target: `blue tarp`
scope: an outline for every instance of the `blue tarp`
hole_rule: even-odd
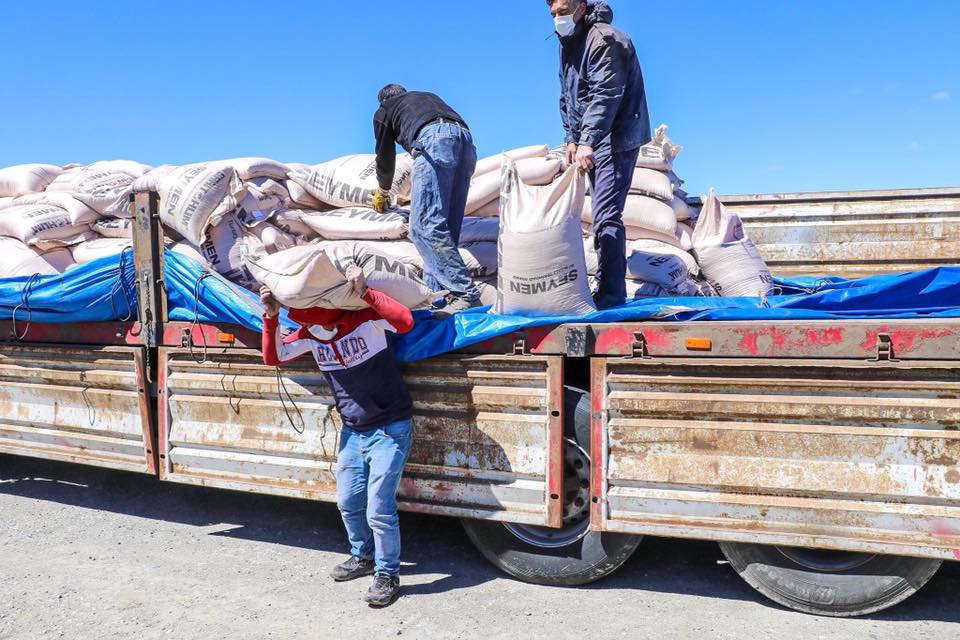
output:
[[[919,272],[851,280],[836,278],[799,278],[778,280],[776,293],[762,306],[758,298],[660,298],[635,301],[626,306],[585,316],[520,317],[492,315],[485,309],[472,310],[442,321],[433,320],[428,312],[417,313],[417,327],[398,341],[398,356],[406,362],[428,358],[522,329],[568,322],[589,323],[630,322],[655,319],[665,321],[731,321],[764,320],[960,318],[960,267],[942,267]],[[18,320],[26,320],[28,306],[34,322],[81,322],[115,320],[136,316],[132,255],[126,251],[122,257],[105,258],[71,270],[62,276],[0,280],[0,319],[10,319],[16,306]],[[168,251],[165,257],[169,318],[174,321],[237,324],[259,332],[262,327],[258,296],[206,271],[201,265],[184,256]],[[282,321],[287,328],[295,326],[283,314]],[[26,292],[28,305],[22,304]]]
[[[21,277],[0,279],[0,320],[15,319],[19,322],[60,323],[99,322],[137,318],[135,278],[132,250],[128,250],[118,255],[99,259],[76,267],[61,275]]]

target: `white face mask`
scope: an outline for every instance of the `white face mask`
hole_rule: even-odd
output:
[[[311,325],[308,330],[313,336],[319,340],[332,340],[336,334],[336,329],[332,330],[325,329],[324,327],[317,325]]]
[[[576,27],[576,23],[574,19],[574,14],[569,15],[555,17],[554,21],[557,34],[561,37],[567,37],[573,34]]]

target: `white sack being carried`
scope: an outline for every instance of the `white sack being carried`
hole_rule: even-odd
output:
[[[674,187],[669,177],[664,173],[650,169],[642,168],[635,168],[631,186],[631,193],[644,195],[661,200],[665,202],[670,202],[674,196]]]
[[[99,213],[71,195],[64,193],[56,193],[44,192],[20,196],[14,200],[14,205],[40,205],[55,206],[67,211],[70,222],[74,225],[88,225],[96,221],[101,217]]]
[[[486,278],[497,273],[498,267],[498,242],[475,242],[463,244],[458,248],[472,279]]]
[[[47,187],[46,193],[60,193],[69,194],[99,214],[115,218],[131,218],[130,197],[132,193],[132,185],[137,176],[108,168],[115,163],[96,163],[89,166],[65,171]],[[130,170],[135,170],[135,164]]]
[[[673,171],[673,163],[678,154],[682,151],[682,147],[674,144],[667,135],[668,127],[664,124],[657,128],[653,140],[649,143],[641,147],[636,164],[637,168],[645,168],[663,172]]]
[[[96,232],[99,236],[106,238],[121,239],[132,239],[134,221],[130,219],[104,218],[91,224],[91,229]]]
[[[323,238],[329,240],[368,240],[372,241],[401,239],[407,236],[409,231],[408,222],[409,213],[405,211],[396,211],[379,214],[371,208],[361,207],[348,207],[325,212],[307,213],[302,211],[300,219]]]
[[[160,218],[163,223],[172,228],[194,245],[202,245],[207,227],[218,223],[223,216],[234,211],[246,192],[246,188],[233,168],[210,168],[205,165],[188,165],[174,169],[159,177],[156,184],[160,199]],[[141,180],[146,181],[153,172],[149,172]]]
[[[208,163],[209,167],[214,169],[223,168],[231,168],[236,171],[241,180],[248,181],[258,178],[272,178],[276,180],[283,180],[287,178],[287,167],[283,164],[269,158],[255,157],[242,157]]]
[[[674,211],[670,205],[660,200],[646,196],[632,194],[627,196],[622,216],[624,225],[631,227],[641,227],[661,233],[670,235],[676,233],[677,220]],[[582,219],[587,222],[593,222],[592,197],[586,197]]]
[[[462,244],[477,242],[496,242],[499,235],[499,228],[500,224],[498,218],[485,218],[468,216],[463,219],[459,243]]]
[[[350,310],[360,309],[369,307],[347,284],[344,273],[351,264],[356,264],[364,271],[368,286],[384,293],[411,309],[428,305],[442,293],[432,293],[427,285],[415,275],[412,268],[359,242],[330,242],[301,246],[259,258],[248,257],[247,265],[256,279],[271,290],[278,301],[288,307],[302,309],[317,307]]]
[[[39,253],[16,238],[0,237],[0,278],[7,278],[37,275],[56,275],[62,273],[75,264],[69,249],[57,249],[43,253]]]
[[[523,159],[514,163],[520,180],[527,185],[549,185],[562,170],[562,160],[556,157],[549,156]],[[477,210],[493,201],[497,200],[501,190],[501,174],[497,172],[492,172],[474,178],[471,182],[465,213],[470,216]]]
[[[516,165],[509,159],[504,162],[502,177],[503,214],[499,242],[499,271],[496,313],[524,315],[580,315],[595,311],[590,289],[580,227],[586,180],[576,167],[570,167],[559,180],[548,186],[538,188],[522,183]]]
[[[422,277],[424,266],[424,260],[414,244],[408,240],[395,240],[391,241],[363,242],[363,244],[370,247],[375,251],[391,257],[406,265],[408,265],[414,268],[418,277]]]
[[[477,162],[474,177],[493,172],[499,176],[501,166],[504,156],[516,161],[532,158],[541,158],[546,157],[549,152],[549,145],[534,145],[508,151],[481,159]]]
[[[9,207],[0,211],[0,236],[16,238],[27,245],[34,247],[42,251],[68,246],[88,240],[96,239],[98,235],[86,224],[74,224],[68,211],[56,205],[40,204],[24,204]]]
[[[0,197],[13,197],[42,191],[55,179],[62,173],[62,169],[58,166],[42,164],[23,164],[0,169]]]
[[[370,206],[373,192],[378,186],[376,171],[376,156],[371,154],[358,154],[344,157],[310,167],[289,168],[289,178],[297,183],[318,200],[337,207]],[[399,154],[396,159],[394,180],[390,192],[393,197],[410,195],[412,184],[413,158],[408,154]]]
[[[124,250],[132,248],[132,240],[108,238],[100,238],[75,245],[71,248],[73,259],[77,264],[84,264],[100,258],[112,256],[121,254]]]
[[[0,197],[0,210],[8,207],[13,205],[15,198],[11,197]]]
[[[704,276],[723,296],[753,296],[765,297],[772,288],[772,277],[764,261],[756,247],[746,234],[739,216],[729,213],[711,190],[704,202],[693,236],[694,250]]]

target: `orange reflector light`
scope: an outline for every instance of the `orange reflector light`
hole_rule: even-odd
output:
[[[712,351],[712,340],[708,338],[690,338],[685,340],[685,345],[687,350],[696,351]]]
[[[235,342],[235,337],[233,334],[221,332],[218,332],[217,336],[219,343],[224,343],[231,344]]]

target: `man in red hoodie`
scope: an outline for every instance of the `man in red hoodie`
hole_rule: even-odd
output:
[[[352,264],[346,271],[347,281],[371,308],[358,311],[347,311],[326,309],[290,310],[289,317],[301,325],[300,329],[281,341],[278,317],[280,306],[266,286],[260,291],[264,311],[262,345],[264,363],[270,366],[281,366],[308,353],[312,354],[332,391],[343,423],[340,439],[337,473],[338,504],[351,546],[351,558],[331,570],[331,577],[340,583],[373,574],[375,578],[364,599],[372,606],[380,607],[390,605],[399,594],[400,536],[396,494],[412,442],[412,402],[395,357],[393,335],[407,333],[414,327],[411,311],[388,296],[366,286],[363,270]]]

